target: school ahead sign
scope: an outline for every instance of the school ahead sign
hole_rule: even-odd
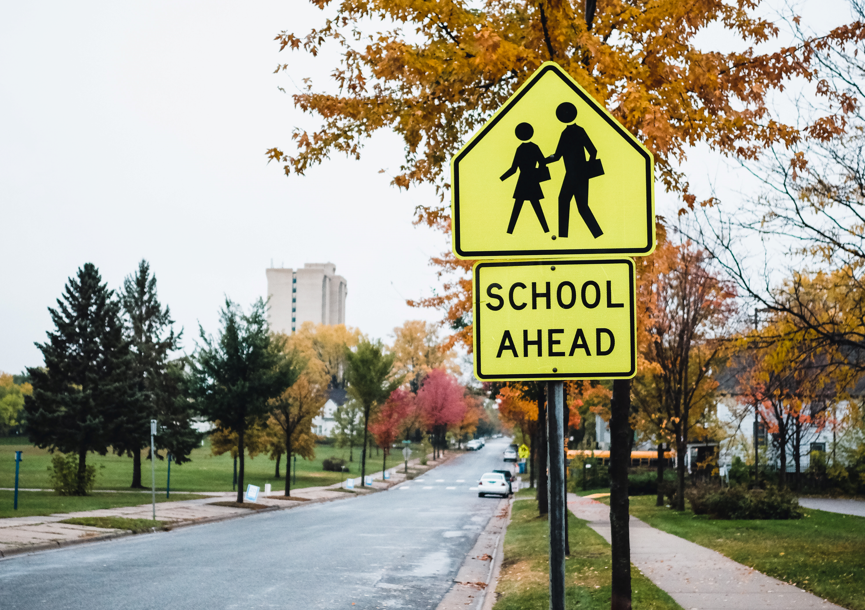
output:
[[[456,257],[468,259],[508,258],[515,259],[610,255],[643,256],[652,252],[655,245],[655,221],[653,191],[653,159],[651,153],[556,63],[544,63],[467,143],[452,160],[452,201],[453,247]]]
[[[632,259],[599,260],[482,262],[474,266],[474,338],[475,374],[481,380],[538,380],[630,378],[636,374],[635,270]]]

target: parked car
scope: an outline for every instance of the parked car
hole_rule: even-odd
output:
[[[485,447],[485,438],[483,437],[479,437],[481,438],[476,439],[480,444],[481,448]]]
[[[503,460],[506,462],[517,462],[518,456],[517,451],[510,447],[504,451],[503,456]]]
[[[476,451],[480,449],[481,445],[479,441],[475,439],[471,440],[466,443],[466,449],[470,451]]]
[[[506,481],[505,476],[499,472],[488,472],[483,475],[478,482],[478,496],[482,497],[486,495],[498,495],[504,498],[509,496],[510,483]]]
[[[495,470],[492,472],[502,474],[505,478],[508,485],[508,494],[510,495],[514,493],[512,484],[515,480],[515,476],[511,471],[507,470]]]

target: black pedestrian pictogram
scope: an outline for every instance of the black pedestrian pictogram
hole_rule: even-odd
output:
[[[544,232],[550,232],[540,202],[544,195],[540,183],[550,179],[550,174],[543,155],[539,147],[530,141],[534,133],[532,126],[524,122],[516,126],[515,135],[524,143],[519,145],[515,153],[512,165],[500,178],[503,182],[519,170],[519,175],[513,196],[515,201],[507,230],[508,234],[512,235],[524,201],[530,202]]]
[[[563,159],[566,171],[558,199],[559,237],[567,237],[569,230],[570,199],[576,199],[577,210],[595,239],[604,234],[588,205],[589,179],[605,174],[600,159],[596,159],[597,151],[584,129],[574,123],[577,116],[577,109],[572,103],[564,102],[556,108],[556,117],[563,123],[567,124],[560,137],[556,152],[545,160],[548,164]],[[586,151],[590,157],[586,160]]]

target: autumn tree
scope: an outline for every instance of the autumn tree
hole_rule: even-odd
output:
[[[10,428],[17,426],[19,424],[18,417],[24,405],[24,397],[32,394],[33,390],[32,385],[28,382],[16,383],[13,375],[0,372],[0,434],[6,434]]]
[[[87,262],[67,283],[55,309],[48,308],[55,329],[48,332],[48,342],[37,345],[44,358],[44,366],[26,369],[32,380],[33,394],[25,397],[24,407],[25,421],[31,442],[41,448],[75,454],[78,459],[75,495],[87,495],[87,452],[94,452],[105,456],[112,442],[112,413],[117,407],[130,404],[137,399],[135,386],[132,382],[132,356],[128,340],[124,336],[120,304],[113,292],[104,284],[96,267]]]
[[[355,348],[362,336],[359,330],[343,325],[316,325],[311,322],[304,322],[301,326],[291,337],[291,344],[307,362],[307,368],[311,375],[324,376],[328,389],[338,388],[345,389],[345,378],[347,363],[346,350]]]
[[[433,439],[434,453],[434,460],[439,457],[446,444],[446,434],[448,429],[458,424],[465,414],[466,406],[464,396],[465,390],[454,377],[442,369],[433,369],[427,376],[417,395],[417,403],[427,430],[431,433]]]
[[[379,447],[382,447],[383,459],[383,473],[386,469],[386,459],[390,452],[391,446],[400,436],[401,428],[404,420],[415,408],[415,396],[410,392],[402,388],[397,388],[391,394],[379,410],[370,426],[370,431]]]
[[[655,307],[649,319],[645,321],[648,340],[640,346],[645,365],[633,386],[633,402],[638,418],[648,419],[661,431],[674,439],[677,455],[677,510],[684,510],[685,460],[690,434],[713,403],[714,391],[718,384],[710,375],[722,363],[725,328],[734,311],[732,288],[710,271],[706,252],[691,244],[685,243],[677,247],[670,265],[659,274],[654,287]]]
[[[464,396],[464,400],[466,407],[464,415],[457,425],[454,426],[453,433],[456,439],[459,444],[472,438],[477,432],[481,423],[487,421],[488,417],[484,408],[484,398],[470,392],[466,392]]]
[[[394,379],[392,374],[394,358],[392,354],[386,354],[384,345],[379,340],[371,341],[364,338],[359,341],[357,347],[353,350],[346,349],[346,377],[349,395],[358,401],[363,410],[363,440],[361,456],[361,485],[365,485],[367,442],[370,421],[376,410],[400,384],[401,379]]]
[[[286,359],[280,340],[270,334],[266,319],[266,305],[260,298],[247,313],[228,299],[220,313],[222,327],[216,339],[207,335],[202,327],[191,377],[191,389],[201,415],[209,421],[218,422],[217,430],[237,433],[236,455],[239,461],[237,502],[242,504],[244,495],[245,450],[246,434],[250,428],[262,426],[267,419],[271,400],[280,396],[296,379],[297,371],[293,362]]]
[[[524,385],[520,383],[510,383],[500,388],[496,398],[499,408],[499,416],[504,425],[511,429],[516,428],[520,433],[518,440],[528,444],[533,458],[529,460],[530,472],[530,487],[535,487],[535,472],[534,457],[536,450],[536,438],[538,423],[538,411],[535,401],[527,397]]]
[[[437,325],[417,320],[411,320],[405,322],[402,326],[394,329],[394,340],[392,351],[395,358],[394,369],[396,373],[403,376],[413,394],[418,392],[424,378],[432,369],[441,368],[454,372],[456,368],[453,351],[439,338]]]
[[[284,496],[290,496],[291,462],[293,455],[300,455],[308,460],[314,458],[314,437],[312,433],[312,422],[322,411],[327,400],[327,385],[328,379],[303,370],[306,364],[293,349],[286,356],[288,360],[293,362],[293,366],[296,373],[295,382],[279,396],[270,401],[271,418],[282,433],[282,440],[287,460]]]

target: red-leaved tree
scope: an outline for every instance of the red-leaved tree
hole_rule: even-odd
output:
[[[409,390],[398,388],[392,392],[387,400],[382,406],[374,420],[369,427],[369,431],[373,436],[376,442],[382,449],[383,457],[383,473],[386,469],[386,458],[393,443],[399,438],[402,425],[404,421],[414,409],[415,397]]]
[[[445,439],[448,428],[461,422],[467,408],[464,395],[464,389],[455,378],[442,369],[433,369],[426,378],[416,397],[422,420],[427,428],[433,434],[434,460],[438,457],[445,443]]]

